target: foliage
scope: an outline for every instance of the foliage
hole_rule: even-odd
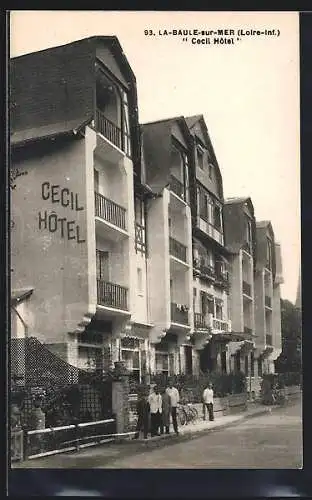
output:
[[[276,371],[280,373],[293,372],[300,372],[302,368],[301,356],[302,340],[301,329],[302,331],[301,320],[301,310],[297,308],[294,304],[287,300],[281,300],[281,315],[282,337],[282,352],[275,364]]]
[[[16,168],[13,169],[11,168],[9,173],[10,175],[9,183],[10,187],[11,190],[15,190],[16,186],[16,184],[15,182],[17,178],[28,174],[28,172],[26,171],[21,171],[20,169]]]

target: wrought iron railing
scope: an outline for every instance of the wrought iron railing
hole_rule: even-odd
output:
[[[117,309],[128,310],[128,289],[120,285],[98,279],[97,280],[97,300],[99,305],[103,305],[109,307],[115,308]]]
[[[271,297],[266,295],[265,298],[265,306],[270,307],[271,309],[272,302]]]
[[[266,343],[267,345],[271,346],[273,345],[273,341],[272,334],[266,334]]]
[[[184,305],[179,305],[175,303],[171,303],[171,321],[175,323],[184,324],[182,325],[187,325],[189,324],[188,313],[188,308]]]
[[[109,199],[97,192],[95,192],[95,215],[107,221],[124,230],[126,230],[126,209]]]
[[[169,245],[170,255],[174,256],[175,257],[184,262],[188,261],[187,260],[187,250],[186,246],[181,243],[173,238],[171,236],[169,239]]]
[[[244,294],[249,296],[250,298],[251,296],[251,284],[247,283],[249,282],[243,281],[242,288]]]
[[[212,326],[213,330],[228,332],[230,331],[230,326],[228,321],[217,318],[213,318],[212,322]]]
[[[122,138],[121,129],[115,124],[107,118],[105,116],[103,112],[98,109],[96,111],[96,130],[102,134],[105,137],[112,143],[120,149],[122,149]]]
[[[201,329],[208,328],[208,325],[204,314],[200,313],[194,313],[194,324],[195,328],[197,328]]]
[[[215,279],[215,270],[212,266],[208,265],[200,264],[199,267],[202,279],[203,278]]]
[[[216,284],[219,284],[226,287],[229,285],[229,275],[228,271],[220,271],[216,272]]]
[[[175,176],[171,175],[170,178],[170,190],[174,192],[177,195],[182,198],[184,198],[184,186],[182,182],[178,180]]]

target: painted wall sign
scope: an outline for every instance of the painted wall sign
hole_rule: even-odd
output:
[[[72,217],[69,218],[65,217],[59,217],[54,210],[50,212],[45,210],[38,213],[38,224],[39,230],[47,230],[51,233],[59,233],[61,238],[64,238],[68,240],[75,240],[79,243],[84,243],[86,240],[81,237],[80,227]],[[84,206],[80,204],[79,198],[79,194],[59,185],[54,184],[52,185],[48,182],[43,182],[41,188],[41,196],[44,201],[50,201],[76,212],[84,210]]]

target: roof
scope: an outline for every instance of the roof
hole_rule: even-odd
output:
[[[271,222],[269,221],[256,221],[256,227],[259,228],[265,228],[271,224]]]
[[[32,294],[34,289],[32,288],[23,288],[21,289],[13,289],[11,292],[11,305],[15,305],[26,299]]]
[[[157,120],[143,123],[140,125],[144,126],[149,125],[153,125],[159,123],[165,123],[171,121],[181,120],[182,119],[186,121],[184,117],[185,116],[179,115],[181,116],[169,117],[171,118],[161,119]]]
[[[76,135],[78,132],[86,123],[82,123],[81,120],[72,120],[70,121],[51,124],[30,129],[23,130],[19,130],[15,132],[11,135],[10,140],[11,146],[22,145],[26,143],[34,141],[43,140],[49,138],[51,139],[66,135]]]
[[[192,128],[195,124],[195,123],[201,119],[203,119],[203,115],[201,114],[197,114],[199,115],[194,115],[189,117],[185,117],[186,122],[189,128]]]
[[[232,204],[236,203],[239,204],[247,202],[250,198],[248,197],[232,197],[228,198],[223,202],[226,204]]]

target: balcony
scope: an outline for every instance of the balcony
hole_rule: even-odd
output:
[[[187,261],[187,247],[173,238],[171,236],[169,239],[169,247],[170,255],[186,263]]]
[[[184,186],[182,182],[178,180],[175,176],[171,175],[170,178],[170,190],[178,196],[183,199],[184,199]]]
[[[171,322],[180,324],[185,325],[189,325],[188,312],[188,307],[187,307],[183,305],[179,305],[175,303],[171,303]]]
[[[229,321],[216,318],[212,317],[212,329],[213,333],[215,331],[225,332],[229,333],[231,330],[231,324]]]
[[[265,295],[265,306],[271,308],[272,306],[272,301],[270,296]]]
[[[207,217],[205,217],[201,214],[197,216],[197,222],[196,226],[199,230],[207,235],[211,238],[218,243],[223,246],[224,242],[223,231],[221,227],[217,227],[209,221],[208,221]]]
[[[200,262],[198,259],[194,259],[193,261],[194,275],[198,276],[202,279],[206,279],[210,281],[214,281],[215,279],[215,271],[213,267],[209,265],[205,265],[205,264]]]
[[[242,287],[243,294],[247,295],[247,296],[251,297],[251,285],[247,282],[243,280]]]
[[[266,334],[266,345],[272,346],[273,344],[272,334]]]
[[[128,310],[128,289],[124,287],[117,284],[112,283],[97,279],[97,300],[98,304],[104,306],[113,308],[121,310]]]
[[[107,198],[95,191],[95,215],[116,226],[125,231],[126,229],[126,209]]]
[[[205,318],[205,315],[201,313],[194,313],[194,324],[195,328],[200,329],[207,329],[208,327],[208,325]]]
[[[119,127],[104,116],[103,112],[98,109],[96,111],[96,129],[100,134],[106,138],[119,149],[123,151],[122,142],[122,135],[121,130]]]
[[[215,285],[220,287],[223,288],[228,288],[229,286],[229,275],[228,271],[218,271],[220,272],[216,272],[216,278]]]

